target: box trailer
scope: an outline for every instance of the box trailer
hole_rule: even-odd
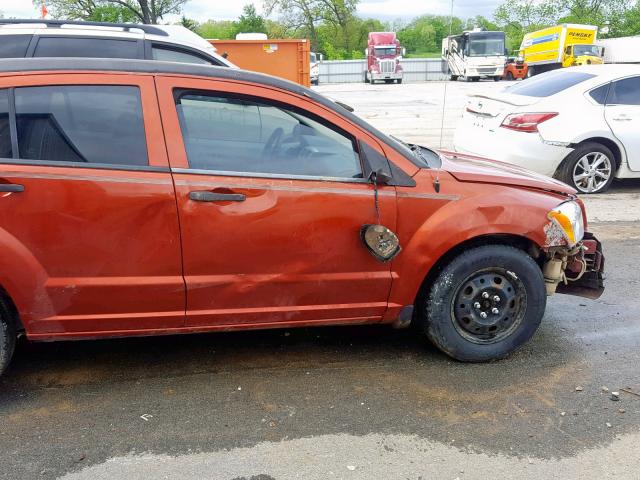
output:
[[[310,42],[305,39],[249,39],[245,40],[208,40],[217,50],[217,52],[242,69],[264,73],[283,78],[300,84],[304,86],[310,86]]]
[[[636,64],[640,63],[640,35],[634,36],[606,39],[598,41],[598,45],[603,49],[603,57],[605,63],[627,63],[625,64],[631,63]]]

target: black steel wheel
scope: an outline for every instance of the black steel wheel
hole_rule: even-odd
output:
[[[546,305],[546,293],[544,280],[540,267],[525,251],[506,245],[487,245],[468,250],[456,257],[440,271],[429,287],[424,289],[418,301],[422,329],[435,346],[450,356],[461,361],[478,362],[504,358],[527,342],[533,335],[541,322]]]

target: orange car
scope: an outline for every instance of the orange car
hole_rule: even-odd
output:
[[[377,131],[343,107],[297,84],[250,72],[185,64],[103,59],[0,60],[0,370],[8,366],[18,333],[30,340],[43,341],[304,326],[385,323],[403,327],[415,321],[438,347],[458,360],[479,361],[504,357],[529,339],[542,321],[547,295],[556,291],[596,297],[602,292],[602,256],[599,242],[586,232],[585,209],[571,188],[561,183],[509,165],[403,144]]]
[[[513,58],[509,58],[506,63],[503,75],[504,79],[511,81],[518,79],[523,79],[527,77],[528,67],[524,61]]]

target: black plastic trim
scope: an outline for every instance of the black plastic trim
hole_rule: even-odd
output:
[[[17,133],[16,107],[15,104],[15,90],[16,89],[12,88],[7,89],[8,99],[8,109],[10,129],[10,137],[12,148],[12,155],[13,159],[19,159],[19,147]]]
[[[73,168],[84,168],[106,170],[137,171],[164,173],[171,173],[170,167],[148,166],[124,165],[75,162],[36,160],[29,160],[13,158],[14,159],[8,159],[0,158],[0,165],[6,164],[11,165],[40,166],[47,166]]]
[[[230,68],[214,57],[194,48],[173,43],[165,42],[154,40],[145,40],[145,54],[144,58],[148,60],[153,60],[153,47],[156,46],[161,49],[176,51],[195,56],[207,61],[212,62],[212,66],[216,66]]]
[[[65,20],[31,19],[0,19],[0,25],[19,24],[43,24],[48,27],[59,28],[65,25],[88,26],[93,26],[113,28],[121,28],[125,31],[130,31],[134,29],[140,30],[146,33],[162,36],[170,36],[167,32],[155,26],[142,24],[115,23],[83,21]]]

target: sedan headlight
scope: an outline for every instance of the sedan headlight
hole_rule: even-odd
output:
[[[574,201],[569,201],[561,204],[557,207],[549,212],[547,216],[559,229],[562,233],[567,242],[569,247],[573,247],[584,238],[584,224],[582,210],[579,204]]]

